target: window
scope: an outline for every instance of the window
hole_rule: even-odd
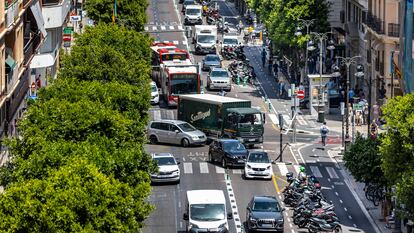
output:
[[[175,132],[175,130],[179,130],[177,131],[181,132],[179,128],[175,125],[170,125],[170,131]]]
[[[168,131],[169,129],[170,124],[166,123],[160,123],[160,130],[164,130]]]

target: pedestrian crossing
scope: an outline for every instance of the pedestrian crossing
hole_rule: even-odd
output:
[[[182,173],[187,175],[198,174],[225,174],[226,172],[230,174],[240,175],[243,174],[243,168],[233,168],[225,169],[219,165],[208,163],[210,162],[184,162],[182,168]],[[320,178],[324,177],[323,173],[327,175],[324,176],[331,179],[339,179],[338,174],[334,167],[328,166],[321,167],[316,165],[308,165],[308,175],[312,175],[316,177],[316,178]],[[292,172],[296,176],[301,171],[299,170],[302,165],[289,165],[282,163],[276,163],[274,167],[274,174],[283,177],[285,177],[288,172]]]
[[[144,31],[152,33],[161,32],[170,32],[168,31],[175,32],[179,32],[184,31],[184,27],[181,25],[162,25],[157,24],[153,25],[148,25],[144,26]]]
[[[287,128],[292,125],[292,121],[291,117],[287,114],[282,114],[284,128]],[[269,113],[268,116],[271,119],[272,123],[279,126],[279,120],[277,115],[273,113]],[[302,125],[309,125],[307,119],[306,121],[302,115],[298,115],[296,118],[297,120],[297,124]]]

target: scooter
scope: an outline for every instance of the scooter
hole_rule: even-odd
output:
[[[326,232],[330,232],[341,233],[342,231],[341,227],[338,222],[335,222],[329,223],[325,220],[317,218],[310,218],[308,223],[307,228],[310,233]]]

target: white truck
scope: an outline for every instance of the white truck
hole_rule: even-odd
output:
[[[197,24],[201,25],[203,23],[202,16],[202,6],[200,5],[188,5],[186,8],[185,12],[185,16],[184,23],[186,25],[195,24],[193,25]]]
[[[195,48],[195,53],[198,54],[203,54],[216,53],[216,49],[218,41],[217,40],[217,27],[214,25],[196,25],[195,28],[196,30],[194,38],[193,36],[193,41]]]

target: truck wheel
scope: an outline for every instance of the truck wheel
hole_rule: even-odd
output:
[[[227,168],[227,163],[225,159],[226,158],[222,158],[222,166],[223,168]]]
[[[183,141],[181,142],[183,147],[188,147],[190,144],[188,140],[188,139],[185,138],[181,140]]]
[[[154,144],[158,144],[158,140],[156,136],[155,135],[151,135],[150,138],[150,143],[156,145]]]

